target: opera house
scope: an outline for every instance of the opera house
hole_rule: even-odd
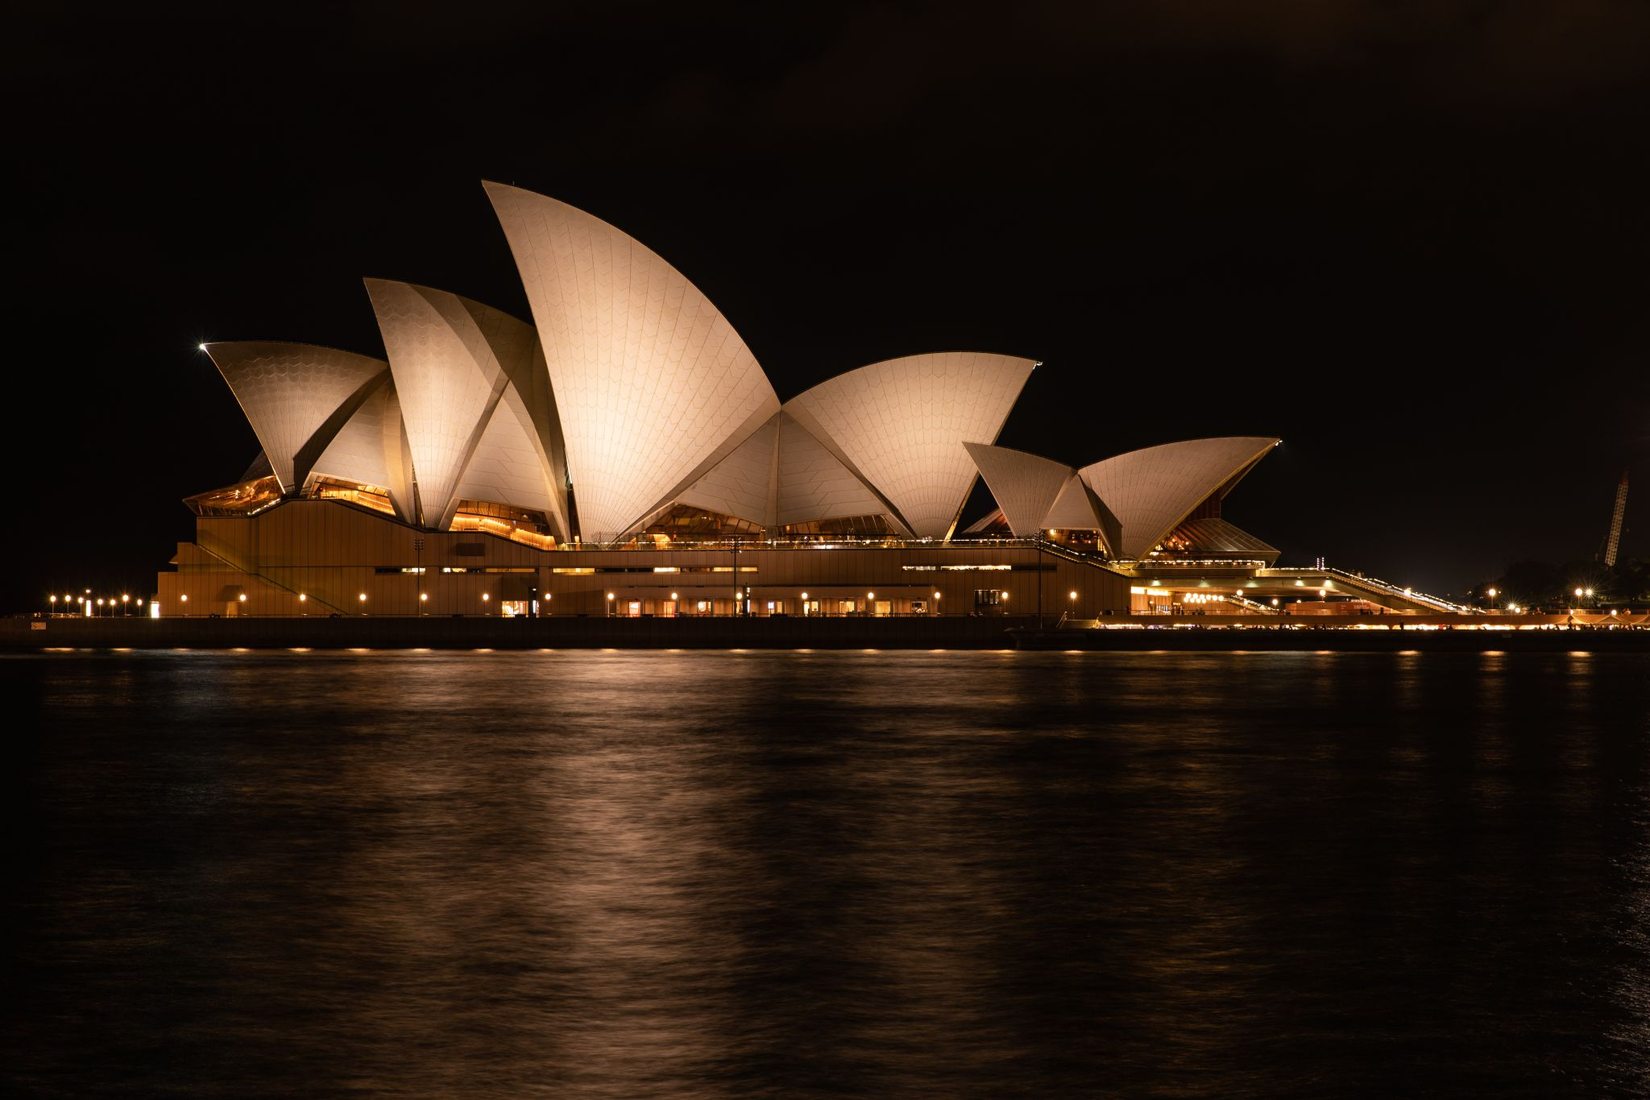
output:
[[[935,352],[862,365],[782,402],[744,341],[711,302],[671,265],[617,228],[553,198],[490,182],[485,185],[525,285],[533,324],[443,290],[369,278],[365,286],[383,338],[385,360],[301,343],[233,342],[203,344],[242,408],[263,450],[239,483],[189,497],[197,532],[158,577],[154,615],[886,616],[1048,614],[1081,618],[1205,609],[1277,613],[1281,597],[1400,610],[1427,609],[1424,598],[1330,570],[1277,570],[1279,551],[1221,518],[1221,501],[1278,442],[1269,436],[1204,439],[1146,448],[1077,468],[994,444],[1036,362],[984,352]],[[998,507],[960,532],[961,510],[981,476]]]

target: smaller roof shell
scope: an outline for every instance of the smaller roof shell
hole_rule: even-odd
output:
[[[873,487],[892,509],[892,519],[918,537],[949,538],[978,472],[962,443],[969,440],[994,441],[1036,363],[1029,359],[987,353],[948,352],[903,357],[872,364],[829,379],[786,403],[783,409],[814,436],[860,481]]]
[[[1082,468],[1081,477],[1121,523],[1121,555],[1137,559],[1151,552],[1172,530],[1212,497],[1224,497],[1244,474],[1280,442],[1276,437],[1218,437],[1165,444],[1125,453]]]
[[[210,343],[202,346],[230,387],[254,431],[284,494],[296,491],[308,477],[310,463],[369,392],[387,365],[381,360],[344,351],[302,343],[247,341]]]

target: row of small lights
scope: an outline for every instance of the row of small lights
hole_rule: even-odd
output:
[[[106,598],[89,596],[89,588],[86,595],[76,596],[72,594],[66,594],[60,597],[66,614],[71,607],[79,607],[85,614],[91,614],[90,608],[114,608],[118,606],[128,609],[134,604],[129,594],[123,594],[117,599],[112,595]],[[48,602],[51,610],[55,614],[60,598],[56,594],[48,594]],[[136,607],[140,612],[146,605],[146,601],[140,598],[134,602]]]
[[[747,598],[750,594],[750,590],[735,590],[735,598]],[[361,591],[358,595],[358,602],[363,604],[368,601],[368,594]],[[605,594],[608,602],[617,600],[617,593],[610,591]],[[1067,596],[1074,603],[1078,598],[1078,591],[1072,589]],[[484,604],[490,601],[490,593],[482,592],[479,597]],[[1008,602],[1010,593],[1004,589],[1000,595],[1001,601]],[[419,592],[420,602],[428,602],[428,592]],[[300,593],[297,597],[300,603],[307,602],[307,594]],[[48,597],[55,609],[58,598],[55,594]],[[875,600],[875,591],[868,591],[865,596],[869,600]],[[669,597],[673,601],[679,600],[679,593],[672,591]],[[186,604],[189,598],[187,594],[180,594],[179,601]],[[936,602],[942,598],[942,592],[934,591],[933,597]],[[249,597],[243,593],[238,596],[238,601],[245,603]],[[63,596],[65,606],[73,601],[73,596]],[[809,600],[809,593],[804,591],[799,594],[802,600]],[[97,598],[96,605],[103,606],[105,602],[102,598]],[[130,601],[129,595],[122,595],[121,602]],[[107,602],[111,607],[115,604],[114,598],[110,597]],[[141,599],[136,604],[141,609],[145,604]],[[90,598],[82,597],[82,602],[91,603]],[[543,598],[547,600],[553,597],[546,593]],[[698,601],[702,607],[707,601]]]
[[[736,589],[734,594],[736,599],[742,599],[750,596],[752,590],[740,590]],[[610,602],[617,600],[617,593],[610,591],[606,593],[606,600]],[[679,593],[672,591],[669,596],[672,601],[679,601]],[[875,591],[868,591],[865,597],[869,600],[875,600]],[[1006,602],[1009,598],[1009,591],[1001,591],[1001,599]],[[1075,602],[1079,594],[1074,590],[1069,593],[1069,598]],[[810,599],[808,591],[802,591],[799,599],[806,600]],[[940,591],[934,591],[933,597],[937,602],[943,597]],[[700,606],[707,601],[699,601]]]

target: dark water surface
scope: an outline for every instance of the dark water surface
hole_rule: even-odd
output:
[[[1528,655],[910,653],[189,653],[2,657],[8,855],[0,1085],[40,1095],[793,1096],[1149,1096],[1644,1095],[1650,1085],[1650,658]]]

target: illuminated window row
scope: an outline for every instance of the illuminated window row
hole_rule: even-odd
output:
[[[721,573],[734,573],[734,566],[683,566],[675,567],[617,566],[553,567],[551,572],[560,575],[627,574],[687,573],[692,574]],[[742,565],[737,568],[739,573],[758,573],[758,567],[753,565]]]

